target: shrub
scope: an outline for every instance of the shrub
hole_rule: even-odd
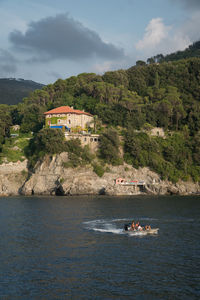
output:
[[[81,147],[81,143],[79,139],[74,139],[76,140],[70,140],[66,142],[66,149],[68,153],[68,157],[70,161],[68,162],[66,166],[69,167],[77,167],[81,165],[85,165],[89,163],[91,163],[94,158],[94,156],[91,152],[88,145],[83,148]]]
[[[93,171],[100,177],[102,177],[104,173],[105,172],[103,167],[102,166],[98,164],[94,164],[93,167]]]

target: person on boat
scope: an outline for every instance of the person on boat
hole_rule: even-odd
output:
[[[135,223],[136,222],[132,221],[130,230],[134,231],[135,229]]]
[[[141,226],[139,221],[138,220],[135,226],[135,229],[139,231],[142,231],[143,229],[143,227]]]
[[[146,225],[145,228],[145,230],[151,230],[151,226],[150,225]]]

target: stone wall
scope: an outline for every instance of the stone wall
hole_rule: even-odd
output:
[[[65,136],[66,140],[77,139],[77,138],[80,139],[81,143],[82,146],[89,145],[90,149],[94,151],[96,151],[98,149],[99,139],[99,135],[97,134],[79,134],[65,133]]]

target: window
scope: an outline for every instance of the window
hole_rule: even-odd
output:
[[[84,139],[85,143],[87,140],[86,136]]]
[[[93,142],[93,138],[90,138],[90,141]]]
[[[71,120],[69,120],[68,123],[71,124]]]

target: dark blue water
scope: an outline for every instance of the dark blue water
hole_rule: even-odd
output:
[[[200,299],[200,197],[119,197],[55,197],[51,198],[41,197],[30,197],[0,198],[0,299],[121,299]],[[149,224],[153,227],[159,227],[159,234],[152,236],[130,236],[122,232],[123,224],[133,219],[139,219],[142,224]]]

